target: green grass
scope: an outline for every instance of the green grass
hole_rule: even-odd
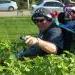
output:
[[[20,36],[31,35],[35,36],[33,35],[36,34],[38,31],[37,27],[35,26],[37,25],[33,25],[35,24],[31,21],[31,17],[0,17],[0,40],[9,40],[14,41],[12,40],[19,41]],[[74,48],[74,46],[71,47]],[[73,43],[73,45],[74,45],[74,44]],[[73,50],[73,49],[72,48],[72,50]]]
[[[31,21],[31,17],[0,17],[0,40],[4,39],[8,40],[6,39],[10,40],[14,40],[19,39],[20,36],[25,35],[32,34],[32,35],[36,33],[37,33],[38,29],[37,29],[36,25],[33,25],[35,24]]]
[[[0,41],[1,39],[0,44],[0,75],[75,75],[75,54],[68,52],[67,51],[60,55],[55,55],[51,54],[46,56],[41,57],[37,56],[36,58],[25,58],[25,60],[23,61],[21,61],[17,59],[15,54],[17,51],[18,50],[23,47],[23,45],[21,42],[20,44],[15,42],[16,43],[11,43],[10,39],[11,40],[14,40],[19,41],[19,37],[23,35],[27,35],[30,34],[34,36],[34,33],[35,35],[38,31],[37,27],[35,26],[37,25],[34,25],[30,18],[31,17],[0,17]],[[73,45],[75,43],[74,41]],[[20,46],[22,47],[19,47]]]

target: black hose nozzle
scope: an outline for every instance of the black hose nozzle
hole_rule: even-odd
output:
[[[21,36],[20,39],[25,41],[26,40],[25,36]]]

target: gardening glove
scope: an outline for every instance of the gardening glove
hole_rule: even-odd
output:
[[[34,45],[38,43],[38,38],[30,36],[31,35],[29,35],[25,37],[25,43],[29,45],[30,46]]]

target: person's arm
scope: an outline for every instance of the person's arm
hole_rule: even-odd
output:
[[[56,54],[60,47],[60,49],[63,49],[63,41],[62,32],[60,28],[53,28],[49,30],[48,33],[47,41],[43,40],[42,39],[30,36],[26,36],[25,39],[27,40],[24,42],[30,46],[35,45],[39,46],[42,50],[48,53],[52,53]]]
[[[43,50],[48,53],[52,53],[56,54],[57,52],[57,48],[55,44],[54,43],[42,40],[39,38],[38,39],[37,45]]]
[[[25,37],[26,39],[25,43],[29,45],[30,46],[35,45],[35,44],[41,48],[43,50],[48,53],[52,53],[56,54],[57,53],[57,49],[56,45],[50,42],[42,40],[43,39],[33,37],[31,36],[27,36]]]

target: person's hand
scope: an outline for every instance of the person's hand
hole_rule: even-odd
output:
[[[30,46],[34,45],[38,43],[38,38],[30,36],[31,35],[29,35],[25,37],[25,43],[29,45]]]

